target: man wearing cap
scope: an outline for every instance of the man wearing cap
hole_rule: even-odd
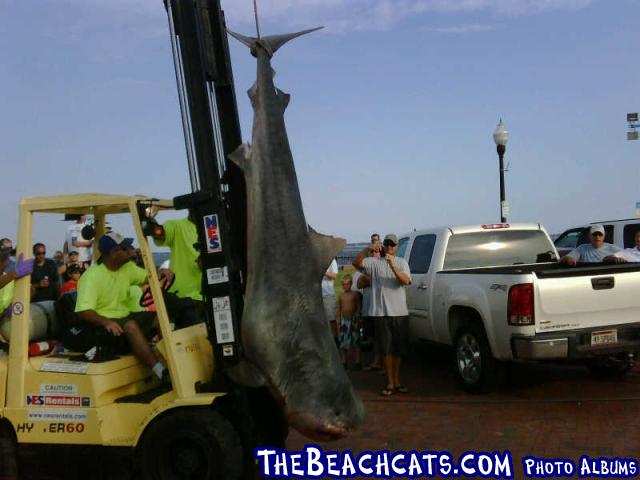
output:
[[[130,248],[133,242],[132,238],[124,238],[119,234],[112,232],[101,237],[97,245],[102,256],[97,264],[87,270],[80,278],[78,285],[78,294],[75,311],[81,319],[102,327],[115,336],[125,335],[132,349],[133,354],[143,363],[149,366],[161,380],[165,374],[166,367],[158,358],[150,347],[143,332],[151,329],[155,315],[145,312],[131,313],[128,306],[130,285],[143,285],[147,280],[147,272],[130,261]]]
[[[605,232],[603,225],[596,224],[591,226],[590,231],[591,244],[581,244],[561,259],[560,263],[569,266],[576,266],[577,263],[597,263],[605,261],[622,249],[614,245],[604,242]]]
[[[365,273],[370,278],[371,286],[371,301],[369,313],[374,318],[376,335],[384,361],[385,370],[387,378],[387,386],[381,391],[381,395],[387,396],[397,393],[405,393],[409,391],[400,381],[400,369],[402,357],[407,353],[409,340],[409,326],[405,287],[411,283],[410,270],[406,261],[402,258],[396,256],[398,249],[398,237],[394,234],[387,234],[383,242],[384,254],[378,257],[372,256],[365,258],[368,252],[380,251],[380,245],[375,243],[370,244],[357,255],[353,262],[354,266]]]

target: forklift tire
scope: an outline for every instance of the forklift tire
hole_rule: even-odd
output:
[[[15,438],[12,431],[7,426],[0,424],[0,479],[5,480],[18,480],[17,447]]]
[[[155,421],[148,427],[138,448],[139,467],[144,480],[178,480],[187,479],[210,480],[216,479],[225,480],[241,479],[243,468],[243,454],[239,436],[231,424],[223,416],[209,408],[192,408],[176,410]]]

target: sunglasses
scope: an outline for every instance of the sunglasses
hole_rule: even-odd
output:
[[[39,251],[35,252],[35,255],[46,255],[46,252],[44,251]]]
[[[385,241],[383,244],[385,247],[396,246],[396,244],[391,241]]]

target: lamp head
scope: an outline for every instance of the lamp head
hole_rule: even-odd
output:
[[[501,118],[493,134],[493,138],[496,145],[500,146],[506,146],[509,137],[509,133],[504,124]]]

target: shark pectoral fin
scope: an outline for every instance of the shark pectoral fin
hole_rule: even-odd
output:
[[[228,155],[228,157],[230,160],[244,171],[247,167],[249,162],[251,151],[250,145],[246,144],[241,144],[235,151]]]
[[[277,90],[277,97],[281,103],[282,109],[283,114],[284,112],[288,106],[291,98],[290,94],[286,93],[279,89],[275,89]]]
[[[311,246],[317,264],[317,268],[319,279],[325,273],[331,262],[344,247],[347,244],[345,239],[324,235],[317,232],[309,226],[309,234]]]

